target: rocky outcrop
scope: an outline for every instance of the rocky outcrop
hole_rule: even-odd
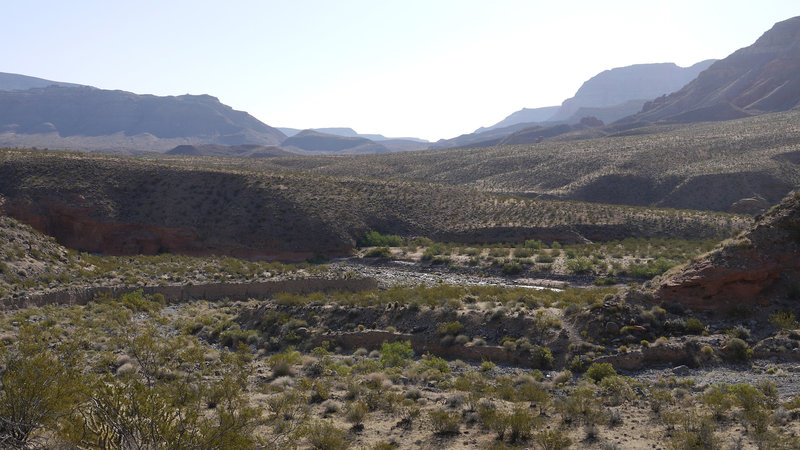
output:
[[[794,296],[800,279],[800,194],[792,193],[757,221],[751,229],[739,237],[725,242],[712,252],[699,258],[680,270],[664,276],[654,293],[655,300],[667,303],[679,303],[696,310],[720,311],[732,307],[744,305],[764,304]]]

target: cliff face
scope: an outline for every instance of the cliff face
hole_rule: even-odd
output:
[[[681,271],[665,276],[655,291],[655,298],[666,303],[679,303],[696,310],[721,310],[740,305],[766,304],[770,302],[795,296],[800,284],[800,193],[792,193],[757,221],[750,230],[740,237],[725,243],[707,255],[696,260]]]

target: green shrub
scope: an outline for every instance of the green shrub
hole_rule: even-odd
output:
[[[553,366],[554,358],[550,349],[545,347],[539,346],[534,346],[530,351],[530,355],[532,363],[534,368],[550,370]]]
[[[533,251],[530,248],[524,247],[520,248],[515,248],[513,254],[514,257],[519,258],[527,258],[533,255]]]
[[[604,413],[595,391],[588,385],[584,384],[573,389],[568,396],[557,405],[563,420],[567,423],[579,422],[587,425],[599,423],[604,420]]]
[[[727,343],[725,349],[727,357],[732,360],[737,361],[745,361],[751,359],[754,352],[746,342],[738,338],[732,338]]]
[[[364,257],[369,257],[386,258],[391,257],[391,250],[387,247],[376,247],[371,249],[365,253]]]
[[[598,277],[593,280],[593,284],[599,286],[604,286],[613,285],[617,284],[617,280],[611,277]]]
[[[609,376],[612,376],[617,374],[613,367],[610,363],[594,363],[585,371],[585,377],[590,379],[597,383]]]
[[[538,415],[534,415],[532,411],[528,408],[517,406],[511,413],[505,413],[500,411],[496,411],[489,418],[489,424],[491,429],[496,432],[501,439],[504,435],[506,430],[510,431],[509,436],[511,444],[520,440],[526,440],[530,438],[534,430],[539,427],[541,423],[541,419]]]
[[[43,428],[55,429],[60,419],[76,407],[85,393],[79,369],[77,365],[79,361],[65,344],[54,351],[38,328],[23,326],[20,332],[20,338],[16,347],[0,347],[0,359],[2,363],[0,399],[0,441],[6,446],[17,448],[27,448],[32,434]]]
[[[566,262],[566,267],[570,272],[578,274],[591,272],[593,266],[592,261],[588,259],[583,257],[578,257],[580,258],[571,259]]]
[[[436,256],[443,254],[446,250],[445,246],[440,243],[434,243],[425,249],[422,255],[421,259],[425,261],[430,261]]]
[[[572,372],[579,373],[583,373],[586,369],[584,360],[582,360],[577,354],[570,360],[569,369]]]
[[[685,328],[687,332],[695,334],[699,334],[705,331],[705,327],[699,319],[692,317],[687,319],[685,324]]]
[[[437,325],[436,329],[436,333],[440,335],[450,335],[454,336],[458,334],[463,330],[464,326],[458,321],[451,322],[443,322]]]
[[[769,316],[769,320],[770,324],[777,328],[781,330],[785,330],[794,329],[798,327],[798,323],[795,316],[792,312],[780,311]]]
[[[543,248],[544,244],[539,240],[527,240],[523,243],[525,248],[538,250]]]
[[[504,263],[501,269],[505,275],[515,275],[520,273],[523,271],[523,267],[519,264],[515,262],[508,262]]]
[[[559,450],[568,449],[572,443],[571,439],[561,429],[555,429],[551,430],[546,430],[536,434],[534,439],[543,450]]]
[[[345,431],[337,427],[331,421],[318,421],[311,424],[308,428],[308,436],[309,442],[312,448],[320,450],[343,450],[349,448]]]
[[[628,269],[632,277],[636,278],[649,279],[662,274],[674,266],[675,264],[662,257],[655,260],[652,260],[643,265],[631,265]]]
[[[403,241],[402,238],[396,235],[383,235],[376,231],[369,231],[358,243],[359,247],[399,247],[403,245]]]
[[[408,364],[409,359],[413,356],[413,352],[410,341],[397,341],[395,342],[384,342],[381,347],[380,363],[385,367],[403,367]]]

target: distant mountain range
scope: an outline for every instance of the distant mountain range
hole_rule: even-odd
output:
[[[102,89],[0,72],[0,146],[134,152],[149,151],[163,152],[182,146],[193,146],[192,152],[252,156],[251,151],[268,156],[278,155],[275,151],[248,150],[236,146],[249,145],[280,149],[297,154],[333,154],[378,153],[459,147],[471,147],[607,136],[656,123],[681,123],[732,119],[796,108],[800,100],[800,16],[776,24],[752,45],[739,50],[721,61],[707,60],[682,69],[673,63],[640,64],[606,70],[586,81],[571,98],[556,106],[520,110],[494,125],[455,138],[440,140],[432,144],[417,138],[388,138],[379,134],[360,134],[347,127],[304,130],[271,127],[242,111],[237,111],[208,95],[157,96]]]
[[[365,138],[379,145],[374,148],[376,153],[403,151],[426,150],[430,143],[422,139],[410,137],[388,138],[379,134],[361,134],[350,128],[343,127],[325,128],[316,128],[305,130],[278,127],[278,129],[290,138],[307,131],[312,131],[327,136],[330,142],[323,144],[319,143],[323,136],[317,136],[315,139],[318,143],[312,146],[315,149],[307,148],[302,148],[302,150],[315,151],[329,151],[327,150],[318,150],[321,148],[336,148],[342,145],[336,142],[342,141],[338,137],[353,138]],[[361,154],[366,147],[354,152]],[[354,147],[345,146],[346,150]]]
[[[0,146],[56,148],[72,150],[127,152],[160,151],[172,154],[250,157],[280,156],[289,154],[362,153],[377,153],[426,149],[429,142],[414,138],[387,138],[381,135],[360,135],[350,128],[326,128],[313,131],[304,131],[286,128],[286,134],[259,121],[245,112],[237,111],[208,95],[158,96],[137,94],[116,90],[107,90],[9,73],[0,73]],[[279,148],[286,140],[285,149]]]
[[[777,23],[751,46],[738,50],[726,58],[715,63],[680,90],[647,103],[642,111],[629,119],[630,121],[667,122],[691,122],[735,119],[751,115],[789,110],[800,106],[800,16]]]
[[[206,95],[190,95],[162,97],[84,87],[50,86],[42,88],[0,91],[0,145],[13,146],[30,146],[32,142],[41,142],[41,146],[59,148],[87,150],[132,149],[163,151],[181,144],[211,144],[234,145],[243,144],[278,145],[286,138],[283,133],[259,121],[245,112],[235,110],[219,102],[217,98]]]

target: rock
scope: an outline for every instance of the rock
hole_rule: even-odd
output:
[[[300,337],[306,337],[309,335],[309,331],[308,328],[304,327],[300,327],[295,330],[295,334]]]
[[[735,240],[725,241],[710,253],[696,260],[683,269],[664,278],[656,288],[654,294],[655,301],[670,304],[679,304],[691,309],[716,311],[745,306],[768,305],[772,298],[787,298],[792,291],[794,280],[800,279],[800,195],[791,192],[781,203],[762,216],[746,233]]]
[[[689,368],[685,365],[682,365],[675,367],[672,371],[674,375],[681,376],[687,376],[691,373],[691,369]]]
[[[605,329],[607,333],[612,334],[616,334],[618,333],[620,328],[618,324],[612,321],[610,321],[606,323]]]

